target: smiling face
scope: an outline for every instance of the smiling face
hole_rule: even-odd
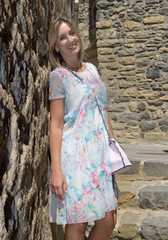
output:
[[[66,63],[68,62],[66,61],[71,61],[71,59],[78,56],[80,49],[80,40],[78,36],[71,26],[64,22],[63,21],[58,30],[58,36],[57,38],[55,47],[56,51],[59,51],[63,58]]]

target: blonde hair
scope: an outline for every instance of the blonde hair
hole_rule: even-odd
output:
[[[79,61],[81,64],[83,60],[84,51],[83,50],[83,45],[82,40],[77,29],[71,20],[69,20],[64,18],[60,18],[55,20],[54,20],[50,23],[49,32],[49,59],[52,66],[53,67],[59,67],[63,65],[63,62],[65,65],[65,61],[59,51],[58,53],[55,48],[58,35],[58,32],[60,27],[62,23],[66,23],[75,33],[78,37],[80,41],[80,50],[78,55]]]

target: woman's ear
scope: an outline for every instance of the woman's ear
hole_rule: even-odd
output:
[[[58,49],[55,44],[55,49],[58,54],[59,51]]]

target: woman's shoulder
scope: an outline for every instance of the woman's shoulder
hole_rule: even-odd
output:
[[[67,76],[67,70],[65,68],[61,67],[57,67],[51,71],[49,75],[51,77],[55,77],[53,76],[61,78],[64,76]]]
[[[86,67],[93,69],[96,69],[96,66],[93,64],[89,62],[87,62],[83,63],[87,66]]]
[[[50,74],[54,74],[62,72],[65,70],[63,67],[57,67],[53,69],[50,73]]]
[[[98,74],[98,70],[96,66],[94,64],[87,62],[88,63],[84,63],[86,64],[86,68],[92,72],[92,73],[97,75]]]

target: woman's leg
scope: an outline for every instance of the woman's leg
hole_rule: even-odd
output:
[[[85,240],[85,234],[86,228],[88,223],[80,223],[76,224],[67,224],[65,228],[65,240]]]
[[[95,221],[95,224],[90,233],[88,240],[109,240],[115,226],[116,222],[117,215],[117,211],[115,210],[113,211],[107,212],[104,219],[99,220]]]

